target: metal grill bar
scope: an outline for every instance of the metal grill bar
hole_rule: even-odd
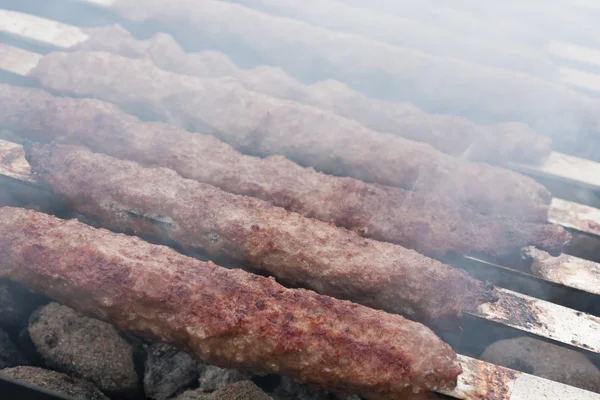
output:
[[[55,21],[14,11],[6,10],[1,9],[0,12],[0,21],[2,21],[2,31],[8,34],[32,41],[60,48],[70,48],[88,39],[88,36],[80,28],[65,24]]]
[[[42,55],[25,50],[0,43],[0,69],[18,75],[26,76],[35,68],[42,57]]]
[[[544,279],[567,286],[585,291],[593,294],[600,295],[600,264],[573,256],[564,254],[557,257],[553,257],[544,252],[532,247],[528,247],[522,252],[526,257],[532,260],[532,272],[537,276]]]
[[[497,322],[510,327],[590,351],[600,353],[600,318],[564,307],[555,304],[501,288],[497,288],[501,299],[495,303],[487,303],[480,306],[477,311],[469,314],[491,321]]]
[[[537,165],[511,164],[511,168],[534,176],[543,177],[549,177],[556,180],[564,181],[593,190],[600,190],[600,164],[595,162],[557,152],[552,152],[548,158],[542,163]]]
[[[498,303],[483,305],[472,315],[587,350],[600,353],[600,318],[596,317],[504,289],[500,289],[501,299]],[[590,400],[600,399],[600,395],[494,365],[464,356],[458,356],[465,372],[459,378],[458,388],[446,394],[465,400],[478,399],[533,400],[553,398]],[[89,38],[80,28],[17,12],[0,10],[0,30],[17,37],[57,48],[67,49]],[[527,249],[525,253],[534,260],[536,275],[546,280],[598,294],[598,264],[571,256],[547,257],[536,249]],[[555,152],[542,165],[515,165],[511,167],[533,175],[552,178],[595,190],[600,189],[600,164]],[[553,199],[548,221],[587,233],[600,236],[600,210],[561,199]],[[0,175],[28,185],[37,185],[20,145],[0,140]],[[26,76],[41,58],[39,54],[0,44],[0,69]],[[117,0],[78,0],[97,6],[110,7],[116,4]]]
[[[21,182],[33,184],[38,184],[31,172],[31,168],[24,156],[24,151],[22,146],[18,144],[3,140],[0,140],[0,175],[5,177],[14,179]]]
[[[583,390],[506,368],[494,365],[465,356],[459,355],[459,360],[464,371],[459,377],[457,387],[452,391],[442,392],[447,395],[464,400],[547,400],[552,399],[571,400],[594,400],[600,398],[600,394]]]
[[[548,222],[553,223],[585,233],[593,235],[600,236],[600,210],[596,208],[580,204],[565,200],[554,198],[551,205],[549,212]]]
[[[581,338],[570,333],[569,329],[565,330],[565,326],[557,325],[557,321],[562,320],[563,316],[567,320],[574,324],[569,327],[576,332],[586,332],[590,331],[600,334],[600,330],[588,325],[581,319],[572,317],[576,311],[537,299],[531,298],[527,299],[521,298],[519,294],[506,291],[501,307],[498,302],[493,308],[483,308],[473,315],[492,321],[503,323],[511,327],[552,339],[574,346],[584,348],[582,345],[591,346],[592,351],[596,351],[600,352],[600,343],[591,345]],[[544,322],[543,324],[535,324],[531,322],[536,320],[535,313],[541,310],[547,313],[546,317],[540,316]],[[516,305],[521,305],[519,309],[521,312],[518,316],[511,315],[512,309]],[[600,320],[592,322],[600,328]],[[574,219],[570,213],[568,219]],[[564,203],[559,201],[559,205]]]
[[[529,247],[522,250],[522,256],[530,265],[526,265],[519,264],[517,268],[512,268],[497,264],[493,262],[479,258],[470,256],[463,256],[467,266],[476,265],[485,268],[505,271],[512,276],[518,275],[535,280],[542,284],[546,282],[553,283],[564,286],[568,288],[576,289],[594,295],[600,295],[600,264],[569,255],[564,254],[557,257],[553,257],[542,251],[532,247]],[[463,266],[460,261],[452,263],[462,269]],[[520,269],[524,267],[528,269]]]

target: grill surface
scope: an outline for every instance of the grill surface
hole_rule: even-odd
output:
[[[481,306],[473,315],[488,327],[496,323],[577,349],[596,358],[600,351],[600,318],[560,305],[560,299],[553,299],[556,303],[534,298],[511,290],[501,289],[501,299],[498,303]],[[460,377],[458,387],[447,395],[460,399],[531,400],[552,398],[585,400],[600,399],[600,395],[553,382],[534,376],[500,367],[465,356],[459,356],[466,372]],[[27,50],[28,45],[16,46],[0,43],[0,69],[17,75],[26,76],[40,59],[39,50],[68,49],[87,40],[88,35],[79,27],[12,10],[0,9],[0,31],[21,42],[35,44],[37,52]],[[516,278],[520,274],[535,278],[535,285],[557,285],[569,290],[585,292],[589,296],[599,295],[600,265],[589,260],[578,258],[576,254],[554,258],[547,256],[535,249],[527,249],[523,253],[529,264],[525,270],[471,257],[467,260],[487,270],[501,270]],[[515,164],[510,167],[540,179],[559,183],[567,192],[575,188],[590,191],[600,191],[600,163],[554,152],[546,162],[540,165]],[[41,203],[55,201],[52,195],[32,177],[29,165],[25,159],[21,145],[10,141],[0,140],[0,178],[12,188],[26,187],[33,201]],[[594,240],[600,237],[600,209],[555,197],[552,202],[549,221],[586,235]],[[574,60],[581,63],[598,64],[599,52],[557,41],[547,46],[547,51],[554,56]],[[594,91],[597,77],[575,72],[565,75],[563,82]],[[111,8],[119,0],[80,0],[91,7],[104,7],[109,13],[116,11]],[[122,17],[114,14],[114,21],[122,21]],[[528,267],[532,262],[534,266],[533,273]],[[460,346],[453,345],[461,353]]]

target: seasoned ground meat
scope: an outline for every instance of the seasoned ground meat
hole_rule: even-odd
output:
[[[16,281],[32,290],[41,292],[83,313],[110,322],[120,329],[177,345],[204,362],[262,373],[277,373],[333,391],[356,393],[368,398],[383,395],[394,398],[405,392],[408,385],[420,388],[436,389],[453,388],[461,369],[454,352],[426,327],[398,316],[300,289],[287,289],[268,278],[261,277],[239,270],[229,270],[179,254],[168,248],[147,243],[140,239],[90,227],[74,220],[66,221],[38,212],[6,207],[0,209],[0,276]]]

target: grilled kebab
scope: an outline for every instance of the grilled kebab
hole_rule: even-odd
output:
[[[524,73],[480,65],[454,58],[433,56],[416,50],[375,41],[360,35],[337,32],[321,28],[293,19],[274,16],[226,1],[164,0],[114,0],[111,8],[125,17],[137,21],[150,21],[161,26],[162,31],[173,32],[188,50],[215,49],[229,54],[241,65],[264,64],[281,67],[301,81],[310,82],[331,78],[339,80],[371,96],[397,101],[407,101],[428,111],[465,116],[475,121],[490,123],[512,121],[528,123],[536,132],[551,136],[557,141],[572,143],[577,142],[587,132],[598,133],[598,116],[600,112],[600,102],[563,85]]]
[[[420,319],[430,319],[476,309],[480,304],[496,300],[494,289],[456,269],[397,245],[365,239],[355,233],[318,220],[310,219],[254,198],[232,194],[206,184],[182,178],[171,170],[163,168],[145,168],[134,162],[120,160],[71,145],[32,145],[26,154],[35,174],[58,194],[65,197],[74,210],[98,221],[105,227],[115,230],[134,233],[162,241],[173,241],[188,251],[200,250],[214,258],[224,257],[239,261],[250,267],[261,270],[290,284],[308,287],[320,293]]]
[[[396,243],[427,255],[440,258],[448,252],[464,254],[474,253],[503,256],[530,244],[557,255],[569,242],[569,234],[561,227],[553,225],[523,223],[511,220],[483,216],[459,204],[432,193],[424,192],[409,192],[399,188],[369,184],[353,179],[327,175],[302,167],[278,155],[262,159],[241,154],[228,145],[211,136],[189,133],[183,129],[156,122],[143,122],[113,105],[99,100],[56,97],[40,89],[24,88],[0,84],[0,125],[35,141],[78,144],[118,158],[132,160],[148,166],[162,166],[176,171],[179,175],[218,187],[228,192],[256,197],[305,216],[331,222],[355,231],[366,237]]]
[[[43,57],[33,73],[46,87],[63,93],[95,97],[112,101],[142,113],[152,112],[155,116],[190,129],[215,135],[244,153],[263,155],[279,154],[333,175],[351,176],[364,181],[418,190],[430,190],[454,200],[468,203],[484,214],[512,215],[527,220],[545,221],[551,196],[543,186],[520,174],[485,164],[472,162],[446,155],[426,144],[412,141],[389,134],[374,132],[355,122],[321,110],[294,102],[279,99],[245,89],[234,79],[204,79],[171,73],[157,68],[151,61],[128,58],[105,52],[74,52],[70,53],[52,53]]]
[[[0,277],[13,280],[32,290],[45,294],[83,313],[112,323],[120,330],[134,332],[148,338],[175,344],[204,362],[226,367],[250,370],[256,373],[277,373],[333,391],[354,392],[368,398],[398,398],[410,388],[444,389],[453,387],[461,370],[454,352],[426,327],[398,316],[299,289],[286,289],[271,279],[254,275],[237,269],[231,270],[181,255],[166,247],[150,244],[140,239],[93,228],[74,220],[66,221],[34,211],[5,207],[0,209]]]
[[[442,152],[474,160],[503,164],[510,160],[533,162],[540,161],[550,153],[550,139],[536,134],[527,125],[520,123],[505,123],[487,126],[477,125],[465,118],[452,116],[429,114],[408,103],[397,103],[369,98],[340,82],[331,80],[305,85],[297,81],[281,69],[265,66],[245,70],[238,67],[223,53],[208,51],[197,53],[186,53],[169,34],[160,33],[145,41],[136,40],[131,34],[119,26],[114,26],[88,29],[89,39],[81,43],[77,48],[90,51],[107,51],[130,57],[140,58],[149,57],[157,67],[174,72],[206,78],[235,77],[245,88],[280,98],[295,101],[333,112],[343,117],[355,120],[374,131],[387,132],[409,139],[428,143]]]

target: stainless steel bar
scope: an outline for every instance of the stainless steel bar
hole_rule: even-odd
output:
[[[55,21],[15,11],[0,9],[0,16],[1,26],[0,30],[7,34],[12,35],[27,40],[59,48],[69,48],[84,41],[89,37],[80,28]]]
[[[532,261],[532,272],[535,276],[566,286],[582,290],[593,294],[600,295],[600,264],[573,256],[564,254],[557,257],[552,257],[547,253],[533,247],[529,247],[523,250],[523,255]]]
[[[553,223],[591,235],[600,236],[600,210],[596,208],[561,199],[553,198],[549,212],[548,222]]]
[[[11,46],[4,45],[0,42],[0,69],[15,74],[23,76],[27,76],[37,65],[42,56],[39,54]]]
[[[443,393],[464,400],[548,400],[552,399],[571,400],[591,400],[600,399],[600,394],[590,392],[506,368],[498,366],[465,356],[459,355],[459,359],[464,371],[459,377],[458,384],[455,390]]]
[[[548,158],[542,163],[537,165],[513,164],[509,165],[515,170],[539,177],[549,177],[561,181],[565,181],[572,184],[594,190],[600,190],[600,163],[556,152],[552,152]]]
[[[570,255],[563,254],[558,257],[552,257],[547,253],[533,247],[523,248],[521,254],[524,262],[516,261],[517,265],[513,267],[504,265],[477,257],[465,256],[450,263],[456,266],[466,269],[472,274],[473,266],[485,269],[485,273],[480,273],[485,277],[479,277],[477,272],[473,274],[482,280],[492,280],[497,277],[498,272],[505,272],[507,279],[511,278],[511,284],[518,276],[530,281],[533,288],[541,292],[548,291],[548,295],[552,294],[552,283],[559,287],[569,288],[589,294],[591,299],[593,295],[600,295],[600,264]],[[533,293],[534,297],[542,296]],[[488,271],[492,278],[487,277]],[[577,300],[581,300],[580,295]]]
[[[600,319],[543,301],[506,290],[502,290],[502,298],[499,303],[490,307],[483,306],[474,315],[489,320],[595,352],[600,352]],[[478,399],[537,400],[552,398],[591,400],[600,399],[600,395],[501,367],[464,356],[459,356],[465,372],[459,379],[458,388],[445,394],[464,400]],[[87,35],[78,28],[32,16],[26,21],[16,21],[5,28],[5,10],[0,10],[0,29],[13,35],[27,38],[53,47],[68,48],[87,39]],[[600,164],[554,152],[544,164],[537,166],[514,166],[533,175],[546,176],[567,181],[596,190],[600,189]],[[550,259],[542,257],[536,249],[528,249],[526,253],[545,266],[558,262],[564,269],[558,269],[558,276],[548,273],[540,278],[558,283],[599,294],[597,287],[589,277],[597,279],[596,272],[597,264],[570,256],[562,256]],[[600,210],[559,199],[553,200],[549,221],[590,234],[600,235]],[[21,181],[26,184],[36,184],[20,145],[0,140],[0,175]],[[40,55],[20,49],[0,46],[0,68],[20,75],[27,75],[40,59]],[[111,7],[116,0],[78,0],[103,7]],[[568,271],[572,271],[575,265],[578,273],[585,272],[587,277],[564,275]]]
[[[481,305],[476,311],[468,314],[490,321],[497,322],[516,329],[596,353],[600,353],[600,318],[545,301],[501,288],[498,288],[500,299],[497,303],[489,303]]]
[[[519,299],[519,295],[515,293],[512,297],[506,297],[507,304],[508,308],[482,309],[477,315],[486,319],[497,322],[501,322],[513,327],[519,329],[563,342],[571,345],[584,344],[587,346],[592,346],[593,351],[600,351],[600,343],[594,343],[590,344],[585,340],[581,340],[577,337],[571,337],[568,331],[564,332],[565,327],[559,326],[554,326],[553,316],[559,316],[562,312],[570,315],[576,311],[562,307],[559,309],[550,308],[545,311],[549,314],[547,323],[551,325],[551,329],[544,329],[543,325],[537,324],[527,324],[519,323],[520,319],[528,320],[532,318],[529,314],[523,315],[519,315],[517,319],[511,317],[511,311],[510,307],[519,302],[523,303],[523,299]],[[584,325],[578,328],[581,321],[573,318],[571,328],[582,332],[586,332]],[[35,52],[27,55],[27,61],[35,59]],[[534,300],[543,305],[543,301],[531,298]],[[594,226],[588,223],[588,229]],[[596,324],[600,324],[600,321],[595,321]],[[549,303],[551,306],[560,307]],[[562,201],[557,204],[564,204]],[[551,214],[556,215],[557,211]],[[534,311],[538,311],[537,307]]]
[[[24,156],[24,151],[22,146],[18,144],[3,140],[0,140],[0,175],[28,184],[37,184],[37,182],[32,175],[30,166]]]

